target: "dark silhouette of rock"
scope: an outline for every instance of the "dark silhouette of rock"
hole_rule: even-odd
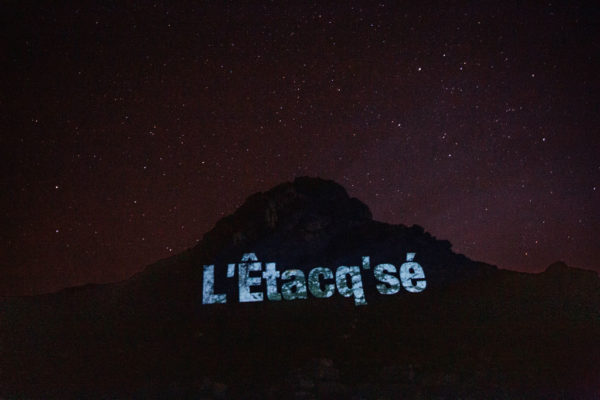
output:
[[[556,263],[540,274],[527,274],[501,270],[452,252],[450,242],[435,239],[420,226],[391,225],[374,221],[366,205],[348,196],[344,188],[334,182],[313,178],[300,178],[252,196],[233,214],[220,220],[195,248],[152,265],[124,282],[105,285],[88,285],[42,296],[1,299],[0,304],[0,397],[53,398],[257,398],[598,398],[600,377],[600,282],[597,274]],[[361,256],[371,257],[371,269],[379,263],[404,264],[410,251],[424,270],[428,287],[420,293],[379,294],[372,273],[363,273],[366,306],[355,306],[354,300],[335,294],[331,297],[239,303],[237,279],[227,278],[227,263],[237,263],[251,251],[262,262],[276,262],[281,271],[291,268],[300,269],[307,275],[315,267],[361,266]],[[202,304],[203,265],[214,265],[216,289],[227,296],[227,304]],[[264,281],[256,289],[266,291]]]

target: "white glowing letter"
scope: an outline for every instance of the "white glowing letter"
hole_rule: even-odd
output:
[[[426,283],[425,276],[423,269],[419,263],[413,262],[414,257],[416,253],[407,253],[406,262],[401,265],[400,272],[400,278],[405,289],[409,292],[415,293],[423,291],[426,287]]]
[[[367,303],[365,298],[360,270],[359,266],[353,266],[349,267],[345,266],[339,266],[336,271],[336,283],[338,291],[342,296],[347,297],[354,295],[354,299],[355,305],[366,305]],[[348,275],[351,279],[351,284],[348,286]]]
[[[214,272],[214,265],[205,265],[203,268],[203,297],[202,301],[204,305],[205,304],[226,303],[226,294],[214,294],[214,279],[215,281]]]
[[[305,277],[303,271],[296,269],[291,269],[283,272],[282,277],[281,275],[282,280],[287,279],[293,279],[289,282],[287,282],[282,285],[282,295],[285,300],[303,299],[307,299],[307,293],[306,282]]]
[[[326,298],[331,297],[334,293],[335,289],[335,285],[333,283],[325,284],[323,285],[323,289],[321,289],[321,277],[323,277],[323,280],[328,279],[332,280],[334,278],[333,273],[329,268],[322,267],[318,267],[313,269],[309,272],[308,279],[308,287],[312,295],[318,298]]]
[[[253,253],[247,253],[242,256],[242,262],[238,264],[239,292],[239,302],[254,302],[263,301],[263,292],[251,292],[250,288],[253,286],[260,286],[262,279],[261,277],[250,277],[250,272],[258,272],[262,270],[260,262],[256,262],[258,257]],[[256,261],[251,263],[243,262],[244,261]]]
[[[389,295],[398,293],[400,289],[400,280],[394,275],[397,274],[397,270],[395,266],[391,264],[380,264],[375,267],[374,273],[374,277],[382,283],[375,285],[380,294]]]
[[[266,281],[267,292],[267,296],[268,300],[273,301],[278,301],[282,298],[280,293],[278,293],[277,286],[277,280],[280,276],[280,272],[276,268],[276,263],[266,263],[265,266],[266,270],[261,274]]]

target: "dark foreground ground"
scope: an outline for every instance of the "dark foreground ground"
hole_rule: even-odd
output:
[[[137,398],[158,397],[181,398],[375,398],[552,398],[595,399],[600,394],[600,319],[586,296],[598,292],[598,282],[564,269],[560,281],[549,271],[536,276],[500,271],[492,277],[463,282],[439,292],[412,297],[405,294],[361,307],[334,298],[280,303],[225,304],[201,307],[192,315],[168,315],[159,310],[140,313],[121,304],[110,313],[104,300],[96,305],[90,292],[113,290],[112,295],[120,296],[114,288],[90,287],[47,297],[45,304],[37,298],[13,300],[10,306],[18,315],[5,316],[12,326],[3,326],[0,394],[7,398]],[[567,285],[575,286],[584,297],[562,295]],[[67,309],[69,304],[76,304],[81,314],[55,312]]]

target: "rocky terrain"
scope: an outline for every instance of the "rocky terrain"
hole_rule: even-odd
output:
[[[367,206],[347,194],[344,188],[334,182],[313,178],[300,178],[252,196],[233,214],[220,220],[195,248],[152,265],[124,282],[104,285],[88,285],[41,296],[1,299],[0,306],[0,398],[286,398],[298,399],[347,398],[363,399],[432,398],[442,399],[539,398],[592,399],[600,397],[600,280],[595,272],[576,269],[557,262],[538,275],[501,270],[453,252],[449,242],[438,240],[418,226],[391,225],[374,221]],[[276,262],[282,269],[297,268],[306,275],[316,267],[360,266],[362,257],[369,256],[371,264],[390,263],[400,268],[411,251],[424,271],[427,288],[417,294],[402,290],[392,295],[381,295],[370,269],[360,269],[367,305],[356,306],[352,299],[336,293],[332,297],[274,301],[238,302],[238,279],[227,278],[228,266],[252,251],[260,262]],[[203,266],[214,265],[215,290],[227,296],[226,304],[203,304]],[[264,281],[252,290],[265,292]]]

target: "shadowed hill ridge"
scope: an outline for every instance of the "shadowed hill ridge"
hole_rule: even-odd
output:
[[[124,282],[67,289],[50,295],[4,299],[0,303],[0,397],[53,398],[145,398],[149,397],[184,398],[489,398],[597,398],[600,378],[600,280],[595,272],[573,269],[558,261],[541,274],[527,274],[501,270],[453,252],[450,242],[434,238],[419,226],[391,225],[373,220],[369,208],[333,181],[303,177],[249,197],[237,211],[219,221],[194,248],[154,264]],[[399,292],[388,296],[379,294],[372,271],[361,268],[367,305],[356,307],[352,299],[336,293],[327,299],[308,295],[306,299],[239,303],[237,277],[227,278],[227,264],[238,263],[248,253],[254,253],[262,263],[275,262],[281,271],[294,268],[307,275],[315,267],[361,266],[362,257],[368,256],[372,266],[385,262],[400,267],[410,252],[423,268],[428,287],[420,293]],[[227,296],[227,304],[203,304],[203,272],[206,265],[214,265],[215,291]],[[265,279],[253,289],[266,293]]]

